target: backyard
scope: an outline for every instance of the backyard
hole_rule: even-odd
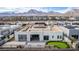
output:
[[[70,46],[66,43],[68,42],[56,41],[50,41],[46,42],[46,44],[47,45],[57,48],[70,48]]]

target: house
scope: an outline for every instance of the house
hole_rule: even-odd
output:
[[[79,40],[79,27],[74,25],[69,25],[65,26],[60,26],[60,27],[64,33],[66,35],[71,38],[72,37],[73,37],[78,40]]]
[[[48,26],[42,23],[42,24],[37,23],[32,25],[27,26],[26,25],[24,29],[23,27],[23,29],[19,31],[15,31],[15,40],[18,41],[22,42],[24,41],[27,42],[36,41],[40,42],[38,41],[46,41],[50,40],[55,41],[59,41],[63,40],[63,32],[59,27],[55,25],[56,26]]]
[[[20,25],[0,25],[0,45],[1,45],[9,40],[9,37],[13,34],[15,33],[13,32],[20,28]]]

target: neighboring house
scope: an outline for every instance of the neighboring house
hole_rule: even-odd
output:
[[[0,25],[0,44],[1,46],[3,42],[4,43],[8,40],[10,39],[8,37],[12,34],[14,34],[14,30],[15,31],[20,28],[20,25]],[[7,40],[6,38],[7,36]]]
[[[60,27],[66,36],[67,35],[69,37],[73,37],[78,40],[79,40],[79,27],[77,26],[72,25],[69,25],[65,26],[60,26]]]

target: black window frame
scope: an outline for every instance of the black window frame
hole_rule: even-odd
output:
[[[19,40],[17,41],[27,41],[27,35],[25,34],[19,34],[18,37]]]
[[[48,35],[44,35],[43,38],[45,40],[49,40],[49,36]]]

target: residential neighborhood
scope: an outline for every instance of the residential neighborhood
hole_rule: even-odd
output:
[[[79,48],[79,17],[76,13],[75,17],[73,14],[66,15],[69,13],[65,14],[61,14],[57,13],[56,14],[50,13],[45,13],[39,12],[38,14],[38,11],[32,9],[30,10],[29,10],[27,15],[18,14],[20,15],[18,16],[19,15],[15,16],[17,15],[13,16],[15,15],[9,16],[11,15],[5,16],[0,16],[0,49],[3,50],[50,50],[48,51],[53,50],[78,50]],[[29,15],[30,14],[32,15]]]

